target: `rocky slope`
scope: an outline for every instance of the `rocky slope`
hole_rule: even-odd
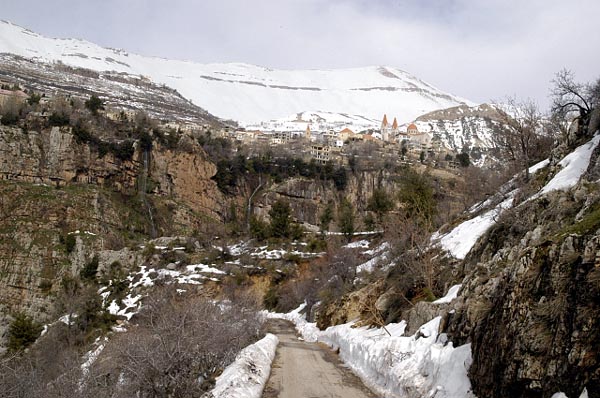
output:
[[[461,292],[446,320],[446,330],[455,344],[472,342],[473,363],[470,369],[470,376],[474,391],[479,397],[547,397],[560,390],[570,397],[578,397],[586,387],[589,397],[600,397],[599,307],[600,291],[599,277],[600,235],[600,189],[597,182],[600,149],[587,143],[592,138],[588,131],[597,131],[598,125],[571,131],[571,136],[555,149],[552,157],[529,184],[521,188],[512,206],[500,214],[487,232],[476,243],[459,267],[460,273],[465,275]],[[586,157],[581,148],[593,148],[589,163],[583,164],[581,177],[572,171],[575,163]],[[582,142],[571,162],[565,162],[573,148]],[[565,184],[566,169],[570,171],[573,186]],[[561,172],[563,185],[558,189]],[[547,189],[554,184],[556,189]]]
[[[419,131],[431,133],[435,138],[440,140],[443,146],[458,152],[470,152],[475,163],[481,166],[489,164],[492,159],[485,159],[491,155],[490,150],[494,148],[493,135],[505,126],[498,111],[495,106],[488,104],[483,104],[476,106],[470,106],[464,105],[438,110],[419,116],[414,122]]]
[[[138,142],[126,141],[135,148],[132,157],[123,159],[111,152],[102,155],[94,145],[77,140],[70,127],[44,128],[38,131],[28,131],[15,127],[0,126],[0,229],[2,238],[0,242],[0,299],[5,314],[23,311],[42,321],[48,315],[52,295],[60,289],[60,281],[64,276],[77,274],[96,252],[100,254],[100,267],[105,267],[118,260],[127,268],[139,265],[126,247],[154,235],[187,236],[207,232],[221,219],[223,202],[221,194],[211,178],[217,171],[193,137],[182,135],[177,146],[166,148],[156,141],[149,152],[141,151]],[[75,236],[74,243],[70,248],[66,242],[69,235]]]
[[[123,110],[130,112],[143,111],[155,119],[195,124],[201,126],[210,126],[219,128],[223,126],[223,122],[181,96],[177,91],[168,87],[154,83],[145,77],[125,73],[107,72],[98,72],[93,70],[71,66],[61,63],[49,63],[34,59],[27,59],[16,55],[5,53],[0,53],[0,80],[18,84],[23,87],[38,93],[50,96],[60,95],[85,99],[94,94],[101,97],[105,102],[108,108],[113,108],[116,112]]]

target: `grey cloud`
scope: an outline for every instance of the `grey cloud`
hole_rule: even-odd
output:
[[[169,1],[115,0],[93,1],[59,0],[13,1],[3,7],[1,17],[50,36],[83,38],[105,46],[118,47],[143,54],[205,62],[245,62],[280,68],[334,68],[381,64],[397,66],[440,88],[475,101],[485,101],[513,94],[536,99],[546,106],[549,83],[554,73],[563,67],[571,68],[582,81],[598,78],[600,38],[592,18],[600,14],[600,2],[592,0],[571,1],[463,0],[273,0]]]

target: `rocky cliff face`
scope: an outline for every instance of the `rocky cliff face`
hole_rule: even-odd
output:
[[[256,211],[259,215],[267,216],[269,205],[279,198],[284,198],[289,201],[295,218],[300,221],[314,225],[318,225],[320,216],[329,202],[337,205],[343,196],[349,199],[355,208],[362,211],[366,209],[368,200],[376,188],[381,188],[390,193],[398,191],[398,186],[391,173],[382,171],[366,171],[354,173],[348,173],[347,187],[342,191],[337,189],[332,181],[327,181],[299,178],[292,178],[272,187],[261,200]]]
[[[222,198],[212,178],[216,170],[199,145],[189,137],[183,137],[177,147],[168,150],[156,143],[151,152],[144,154],[135,144],[135,151],[131,159],[122,160],[109,152],[102,157],[96,148],[76,140],[69,128],[54,127],[37,131],[24,131],[19,128],[0,126],[0,293],[1,313],[6,314],[23,311],[41,321],[46,320],[51,310],[52,297],[60,288],[60,280],[67,275],[76,275],[95,253],[100,255],[100,268],[117,261],[129,269],[140,264],[125,248],[130,244],[137,244],[150,236],[152,225],[162,234],[175,235],[210,230],[210,223],[218,221],[221,215]],[[145,177],[153,183],[147,185],[147,193],[142,193],[140,181]],[[72,247],[66,242],[69,236],[75,237]]]
[[[465,276],[460,296],[453,304],[454,311],[447,316],[446,330],[455,344],[472,343],[473,363],[469,372],[474,391],[480,397],[548,397],[559,390],[571,397],[579,397],[585,386],[590,397],[600,397],[600,232],[600,191],[596,175],[600,160],[596,148],[586,173],[574,189],[556,192],[524,202],[503,214],[492,228],[481,238],[461,265]],[[555,152],[556,156],[566,151],[565,145],[560,145]],[[557,163],[556,158],[551,161],[550,169]]]
[[[467,274],[459,302],[455,304],[456,313],[450,316],[448,330],[456,343],[472,341],[473,363],[470,371],[473,388],[479,397],[545,397],[562,390],[569,396],[579,396],[584,387],[595,397],[600,389],[599,334],[600,266],[600,236],[597,205],[585,210],[583,201],[576,200],[569,194],[558,194],[547,203],[533,203],[525,206],[492,230],[471,255],[471,261],[466,264]],[[580,220],[576,221],[578,208],[582,211]],[[586,192],[594,196],[598,192]]]
[[[89,145],[77,143],[69,128],[54,127],[40,131],[25,131],[20,128],[1,126],[0,131],[0,175],[2,179],[25,182],[40,183],[60,186],[71,183],[97,184],[103,186],[113,186],[116,190],[126,193],[134,193],[136,188],[136,178],[140,164],[134,160],[128,161],[119,161],[113,154],[109,153],[101,157]]]

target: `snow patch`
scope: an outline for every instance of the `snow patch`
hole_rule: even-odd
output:
[[[345,248],[362,248],[364,249],[369,248],[369,241],[365,240],[361,240],[359,241],[353,242],[343,246]]]
[[[448,292],[445,296],[437,300],[433,301],[433,304],[438,304],[449,303],[457,297],[459,291],[462,286],[462,284],[458,284],[451,287]]]
[[[481,215],[466,221],[460,224],[451,231],[444,235],[435,234],[431,237],[433,241],[438,241],[442,248],[449,252],[453,256],[458,259],[464,259],[480,237],[487,232],[490,227],[495,224],[498,217],[502,211],[511,207],[517,190],[508,193],[508,198],[506,199],[493,209],[488,211]]]
[[[587,143],[580,146],[561,160],[558,164],[563,167],[541,190],[536,196],[539,196],[555,190],[566,190],[576,185],[581,177],[587,169],[589,165],[592,153],[600,141],[600,134],[596,133],[595,137]]]

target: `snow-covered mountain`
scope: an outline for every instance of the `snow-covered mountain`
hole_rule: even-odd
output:
[[[378,66],[333,70],[278,70],[245,64],[205,64],[143,56],[120,50],[104,48],[84,40],[48,38],[3,20],[0,24],[0,51],[47,62],[61,62],[68,65],[99,71],[112,71],[145,76],[157,83],[171,87],[198,106],[219,117],[238,121],[245,124],[277,119],[301,112],[317,112],[356,115],[375,120],[381,120],[383,114],[394,115],[401,121],[409,121],[424,113],[438,109],[471,103],[464,99],[441,91],[406,72],[395,68]]]

